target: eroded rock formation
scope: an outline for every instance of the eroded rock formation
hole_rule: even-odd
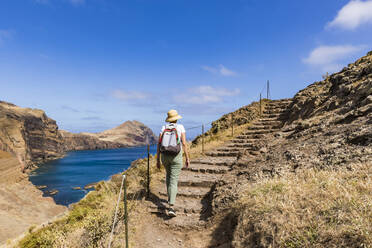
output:
[[[0,101],[0,149],[9,152],[18,158],[21,163],[25,163],[26,168],[27,167],[53,159],[61,157],[64,153],[62,136],[60,134],[56,122],[47,116],[44,111],[36,109],[22,108],[10,103]]]
[[[149,128],[142,123],[138,121],[127,121],[122,124],[116,127],[96,134],[100,140],[120,143],[127,146],[140,146],[148,144],[154,144],[156,141],[156,137],[150,128]]]
[[[105,149],[109,149],[125,147],[122,143],[106,141],[100,139],[94,135],[85,134],[79,133],[72,133],[67,131],[61,130],[60,132],[64,142],[63,147],[64,145],[64,150],[68,151],[75,150],[90,150]]]

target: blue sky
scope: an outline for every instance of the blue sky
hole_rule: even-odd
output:
[[[271,80],[271,96],[276,99],[290,97],[310,83],[320,80],[323,73],[336,71],[372,49],[372,1],[346,1],[340,0],[318,1],[211,0],[60,0],[2,0],[0,6],[0,99],[25,107],[42,109],[59,124],[60,128],[75,132],[87,131],[95,132],[116,126],[127,120],[135,119],[144,122],[157,132],[164,120],[166,112],[173,107],[180,111],[186,128],[214,120],[223,114],[256,100],[266,81]]]

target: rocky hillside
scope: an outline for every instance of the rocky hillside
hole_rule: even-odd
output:
[[[55,121],[46,116],[45,112],[41,110],[26,108],[22,108],[7,102],[0,101],[0,150],[7,151],[19,158],[21,163],[25,163],[26,167],[52,159],[58,158],[62,156],[64,151],[63,146],[63,139],[58,131],[58,127]]]
[[[224,130],[231,129],[232,125],[236,127],[241,125],[248,124],[259,117],[260,113],[260,102],[252,102],[251,104],[244,106],[233,112],[224,115],[220,118],[216,120],[211,123],[211,127],[204,135],[204,137],[212,136]],[[195,146],[201,142],[202,135],[199,135],[192,142]],[[264,108],[267,102],[267,99],[263,99],[261,108]]]
[[[149,128],[142,123],[134,120],[135,121],[127,121],[120,125],[114,128],[95,134],[99,139],[104,141],[120,143],[126,146],[140,146],[148,144],[152,144],[156,143],[156,137],[150,128]]]
[[[36,109],[22,108],[10,103],[0,101],[0,150],[9,152],[18,158],[20,162],[25,164],[25,168],[54,159],[62,157],[65,151],[76,150],[87,150],[115,148],[146,145],[148,141],[151,144],[155,143],[156,137],[151,130],[142,123],[135,121],[128,121],[115,128],[99,133],[81,133],[77,134],[59,130],[55,121],[47,116],[44,111]]]
[[[52,198],[42,196],[42,192],[35,187],[28,179],[27,174],[22,173],[22,169],[31,169],[38,164],[64,156],[65,152],[71,150],[99,149],[116,148],[138,145],[144,145],[148,137],[150,142],[154,142],[154,134],[140,122],[127,122],[109,132],[104,132],[102,139],[96,134],[75,134],[59,130],[55,121],[51,119],[41,110],[26,108],[22,108],[10,103],[0,101],[0,216],[0,246],[8,239],[13,238],[24,232],[32,225],[39,225],[66,211],[66,208],[55,204]]]
[[[62,137],[64,142],[63,143],[64,150],[68,151],[75,150],[86,150],[107,149],[111,149],[125,147],[125,145],[121,143],[116,142],[106,141],[100,139],[94,135],[85,134],[81,133],[72,133],[67,131],[61,130],[60,129],[60,133]]]
[[[77,133],[72,133],[62,130],[60,132],[63,138],[64,142],[64,148],[66,151],[73,150],[83,150],[106,149],[119,148],[124,147],[143,146],[149,144],[147,143],[154,144],[156,141],[156,137],[150,128],[149,128],[142,123],[137,121],[127,121],[122,124],[114,128],[98,133],[90,133],[86,132],[75,134]]]
[[[22,166],[18,159],[11,154],[6,152],[0,151],[0,236],[0,246],[5,243],[8,239],[15,238],[27,230],[30,226],[34,225],[36,226],[51,220],[54,217],[65,212],[68,209],[64,206],[56,205],[51,197],[42,197],[43,193],[39,190],[28,180],[28,176],[20,171]]]
[[[238,161],[233,165],[233,176],[219,185],[214,192],[212,204],[214,213],[218,215],[222,214],[225,218],[221,225],[230,230],[228,238],[223,241],[235,247],[269,247],[274,241],[278,246],[299,247],[370,247],[372,242],[368,233],[372,231],[369,224],[372,219],[370,212],[364,212],[363,207],[371,205],[371,196],[369,176],[371,172],[372,162],[372,51],[367,55],[322,81],[314,83],[296,94],[288,106],[276,107],[279,112],[278,118],[282,123],[279,129],[268,130],[268,127],[259,127],[242,141],[248,147],[254,148],[258,153],[253,156],[247,149],[237,154]],[[259,136],[259,140],[253,140]]]

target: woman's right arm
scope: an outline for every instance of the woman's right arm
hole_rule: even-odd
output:
[[[160,136],[159,139],[157,146],[157,167],[159,170],[161,166],[160,161]]]
[[[183,148],[186,158],[186,168],[188,168],[190,163],[190,159],[188,150],[186,138],[186,134],[184,133],[182,133],[181,136],[182,144]]]

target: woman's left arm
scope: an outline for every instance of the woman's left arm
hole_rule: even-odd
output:
[[[161,167],[160,158],[160,136],[159,139],[157,146],[157,163],[156,164],[158,169],[162,168]]]
[[[186,139],[186,135],[187,134],[183,133],[181,135],[182,144],[183,148],[186,158],[186,165],[185,163],[186,168],[188,168],[190,163],[190,161],[188,149]]]

